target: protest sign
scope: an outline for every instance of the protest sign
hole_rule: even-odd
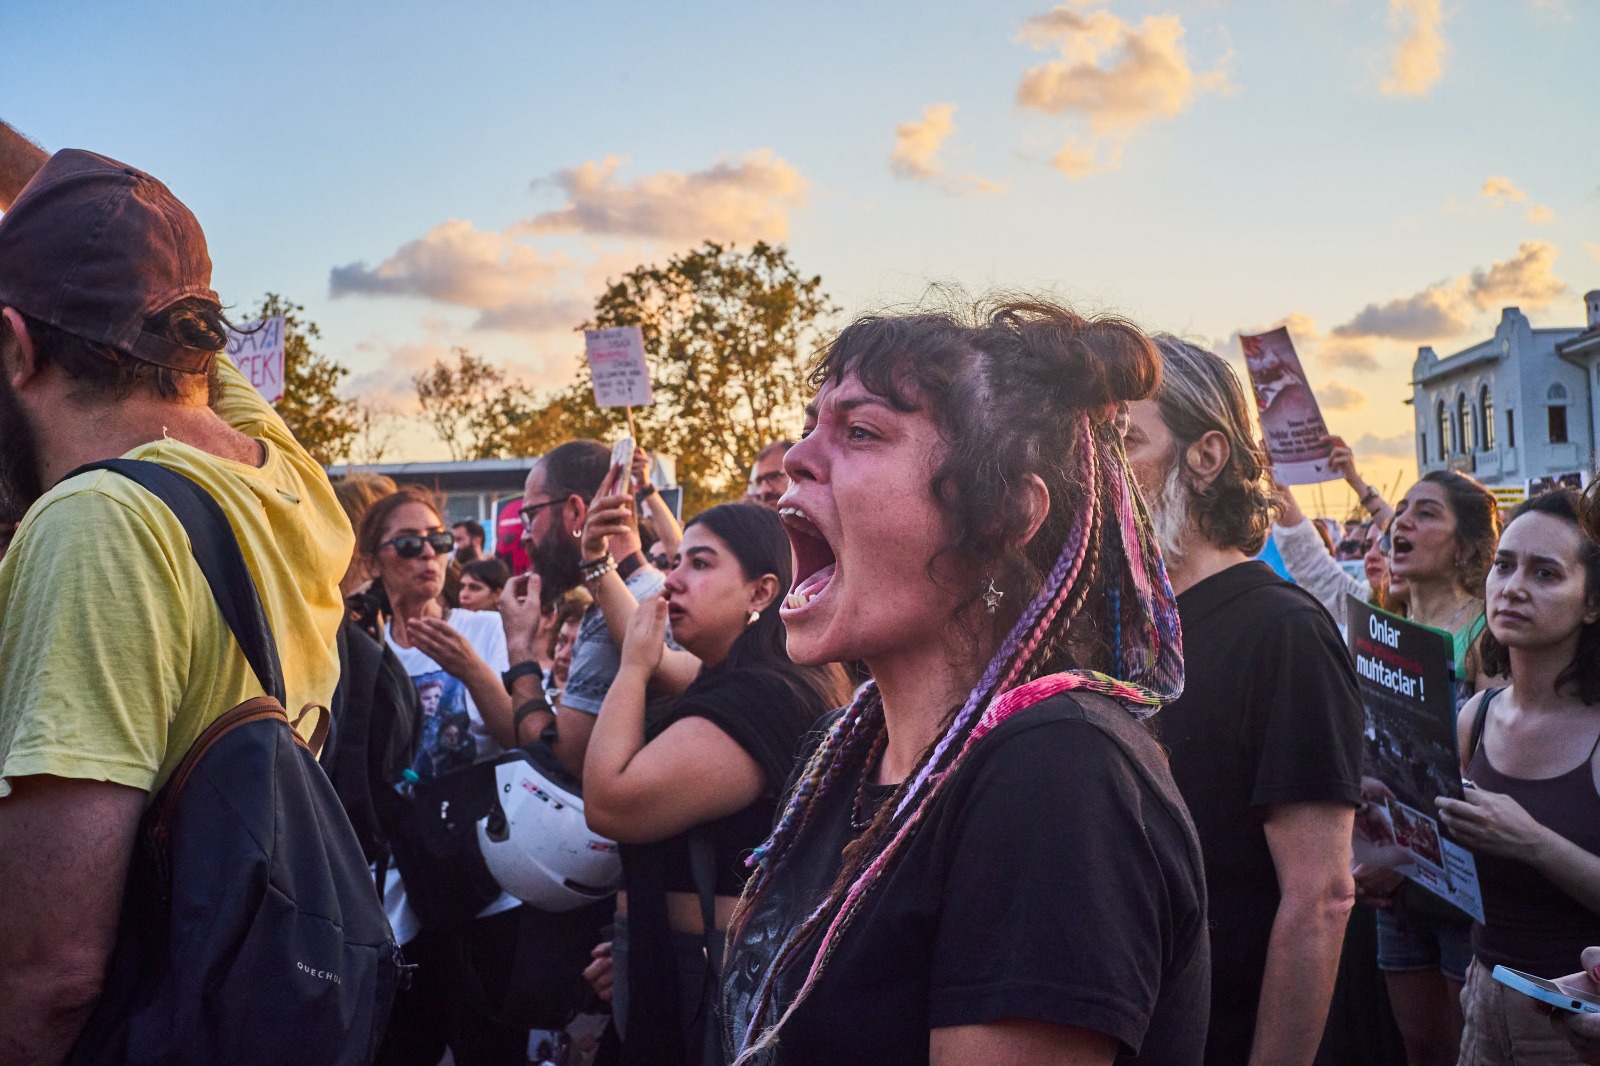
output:
[[[229,357],[269,403],[277,403],[284,396],[284,368],[286,333],[283,316],[276,316],[242,324],[229,330],[226,350]]]
[[[1328,465],[1332,449],[1326,425],[1285,326],[1266,333],[1239,337],[1258,408],[1263,435],[1277,480],[1286,485],[1319,483],[1339,477]]]
[[[585,330],[585,346],[596,405],[601,408],[647,406],[653,404],[653,395],[640,326]]]
[[[1436,797],[1462,798],[1455,724],[1453,643],[1449,635],[1382,611],[1351,595],[1347,599],[1347,638],[1358,676],[1365,712],[1362,791],[1366,806],[1356,820],[1355,860],[1370,867],[1391,867],[1482,922],[1483,910],[1473,855],[1450,839],[1437,820]]]

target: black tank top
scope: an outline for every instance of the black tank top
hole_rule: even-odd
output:
[[[1546,978],[1568,974],[1580,968],[1579,957],[1584,947],[1600,944],[1600,918],[1525,862],[1474,852],[1487,922],[1475,927],[1473,938],[1476,956],[1486,968],[1501,964]],[[1493,767],[1485,744],[1479,740],[1468,768],[1470,778],[1483,790],[1508,795],[1522,805],[1534,820],[1592,854],[1600,854],[1600,795],[1596,791],[1591,766],[1600,738],[1579,766],[1554,778],[1526,779],[1505,775]],[[1488,704],[1502,689],[1487,692],[1479,709],[1479,723],[1487,721]],[[1473,731],[1482,738],[1481,724]]]

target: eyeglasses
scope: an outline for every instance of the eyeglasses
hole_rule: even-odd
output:
[[[454,548],[454,541],[452,533],[441,530],[423,534],[401,534],[381,543],[379,549],[392,546],[397,556],[403,559],[413,559],[421,557],[425,545],[432,548],[436,555],[445,555]]]
[[[787,486],[789,479],[785,471],[778,469],[752,478],[750,482],[752,487],[770,487]]]
[[[519,509],[518,514],[525,530],[531,531],[534,519],[538,512],[545,508],[565,503],[568,496],[558,499],[552,499],[539,504],[528,505]]]

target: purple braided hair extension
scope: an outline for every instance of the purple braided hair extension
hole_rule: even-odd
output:
[[[1064,591],[1070,576],[1076,576],[1092,528],[1086,521],[1075,524],[1059,557],[1039,592],[1019,619],[987,666],[979,681],[939,741],[932,755],[902,795],[894,816],[899,817],[917,796],[925,783],[942,761],[949,747],[956,737],[961,735],[987,695],[994,690],[1002,670],[1017,658],[1017,653],[1026,638],[1034,633],[1041,615]],[[1094,497],[1096,465],[1091,448],[1085,448],[1081,472],[1088,493]],[[1088,415],[1082,412],[1078,417],[1083,430],[1088,430]],[[1038,638],[1036,634],[1030,647],[1037,645]],[[1016,669],[1009,676],[1014,678]]]

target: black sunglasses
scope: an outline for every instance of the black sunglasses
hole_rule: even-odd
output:
[[[424,545],[431,547],[436,555],[445,555],[454,548],[454,539],[450,532],[441,530],[423,534],[400,534],[380,544],[379,549],[389,546],[393,547],[397,556],[404,559],[415,559],[423,554]]]

